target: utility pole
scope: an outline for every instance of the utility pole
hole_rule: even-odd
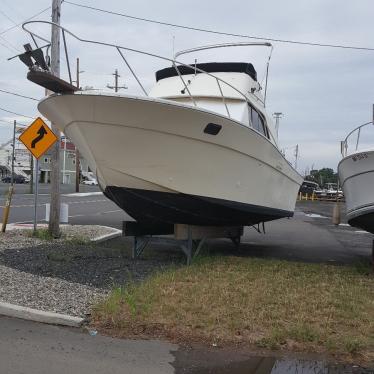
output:
[[[115,69],[115,72],[111,75],[114,75],[115,79],[115,83],[114,86],[109,86],[111,85],[107,84],[107,88],[114,89],[115,92],[117,93],[119,89],[125,89],[129,88],[125,85],[121,86],[118,86],[118,79],[120,76],[117,69]]]
[[[297,169],[297,165],[299,154],[299,148],[298,143],[295,148],[295,165],[294,167],[296,171]]]
[[[273,112],[273,117],[274,117],[276,121],[275,126],[277,136],[278,138],[279,124],[280,118],[282,118],[283,114],[282,112],[275,112],[274,114]]]
[[[60,132],[52,122],[51,127],[57,138],[56,142],[52,148],[51,157],[51,192],[50,211],[48,231],[55,238],[60,238],[60,229],[59,225],[60,217]],[[55,25],[52,24],[51,37],[51,73],[59,78],[60,75],[60,29],[56,25],[61,25],[60,24],[61,8],[61,0],[52,0],[52,21]]]
[[[75,190],[78,194],[79,191],[80,177],[80,171],[79,156],[79,152],[75,144],[75,161],[76,171],[75,186]],[[79,77],[80,73],[79,64],[79,58],[77,58],[76,63],[76,83],[79,90],[80,86],[80,81]]]

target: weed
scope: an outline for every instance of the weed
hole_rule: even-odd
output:
[[[93,314],[93,321],[98,326],[111,326],[129,332],[153,326],[164,326],[165,330],[173,325],[173,333],[180,338],[187,340],[196,337],[210,341],[219,335],[222,341],[237,342],[237,331],[255,330],[257,338],[252,334],[241,334],[241,341],[255,342],[259,346],[275,349],[291,342],[296,342],[298,347],[316,347],[343,353],[374,349],[374,342],[370,337],[374,336],[374,303],[374,277],[358,272],[356,266],[339,266],[297,263],[275,260],[216,256],[212,257],[199,256],[190,267],[175,267],[155,274],[141,283],[131,283],[124,288],[115,289],[106,301]]]
[[[355,354],[359,352],[362,347],[362,343],[359,339],[355,338],[346,338],[344,342],[344,346],[346,351],[351,354]]]
[[[51,241],[54,239],[52,235],[49,231],[48,229],[38,229],[35,231],[30,231],[28,234],[33,237],[35,237],[42,240]]]

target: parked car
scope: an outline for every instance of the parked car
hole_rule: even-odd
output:
[[[87,185],[98,185],[98,183],[96,179],[87,179],[89,180],[84,180],[82,183],[82,184]]]
[[[15,176],[14,177],[14,183],[20,184],[27,183],[26,178],[22,176],[17,175]],[[3,178],[2,177],[2,182],[5,183],[11,183],[11,176],[7,176]]]

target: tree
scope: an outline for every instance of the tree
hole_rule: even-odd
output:
[[[338,181],[338,174],[334,172],[334,170],[330,168],[321,168],[323,169],[315,170],[311,170],[310,174],[304,179],[308,180],[313,181],[317,183],[322,187],[326,184],[329,183],[337,183]]]

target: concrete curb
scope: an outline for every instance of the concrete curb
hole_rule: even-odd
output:
[[[98,243],[118,237],[122,235],[122,231],[118,229],[112,227],[100,225],[94,225],[104,228],[110,229],[112,232],[105,234],[102,235],[89,240],[89,241],[94,243]],[[32,230],[33,228],[33,224],[29,223],[22,224],[22,223],[11,223],[7,225],[7,230],[9,231],[21,229],[22,230]],[[47,224],[39,223],[38,224],[38,228],[47,228],[48,226]],[[66,227],[70,226],[72,227],[75,225],[64,224],[60,224],[60,227]]]
[[[75,317],[57,313],[43,311],[21,306],[3,302],[0,302],[0,315],[34,321],[49,324],[60,325],[74,327],[80,327],[84,321],[84,318]]]
[[[116,231],[115,230],[114,232],[102,235],[93,239],[91,239],[91,242],[96,243],[104,242],[105,241],[118,237],[122,235],[122,231],[118,229],[115,229]],[[114,230],[114,228],[112,229]]]

